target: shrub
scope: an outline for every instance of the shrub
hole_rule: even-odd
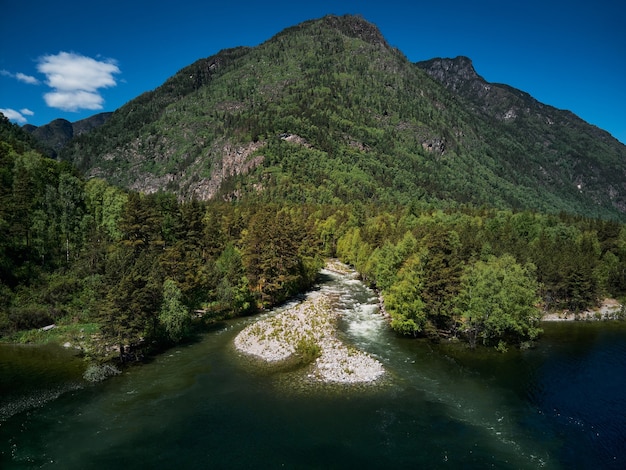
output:
[[[102,381],[112,376],[121,374],[121,371],[114,366],[110,364],[95,364],[91,363],[87,368],[83,375],[83,377],[86,381],[94,383]]]
[[[313,339],[309,338],[301,338],[298,342],[295,348],[297,354],[300,358],[302,362],[306,364],[314,361],[320,356],[321,352],[321,348]]]

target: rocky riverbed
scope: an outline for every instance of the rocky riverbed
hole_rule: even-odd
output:
[[[268,363],[278,364],[293,360],[312,361],[312,366],[308,375],[310,379],[326,382],[349,383],[373,382],[382,377],[385,372],[381,363],[367,354],[343,343],[336,337],[336,325],[337,315],[333,310],[330,299],[319,292],[314,292],[308,296],[306,300],[282,312],[249,325],[236,336],[234,343],[237,350],[245,354],[255,357]]]

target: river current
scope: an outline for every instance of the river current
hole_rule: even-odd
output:
[[[192,344],[176,348],[103,383],[91,385],[81,379],[85,363],[59,347],[0,346],[0,468],[108,469],[117,467],[150,469],[193,468],[512,468],[626,468],[626,325],[622,323],[572,323],[544,324],[545,334],[535,349],[500,353],[490,350],[470,351],[460,345],[438,344],[396,336],[378,312],[376,296],[352,275],[324,271],[318,288],[330,297],[340,313],[339,338],[378,359],[388,372],[381,382],[368,385],[316,385],[304,380],[300,370],[257,370],[232,346],[235,335],[259,316],[222,323]]]

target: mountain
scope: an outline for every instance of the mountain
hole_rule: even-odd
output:
[[[543,172],[554,174],[552,184],[563,186],[573,183],[580,191],[589,193],[598,205],[607,202],[606,196],[621,213],[626,210],[625,201],[623,197],[625,169],[622,165],[626,148],[606,131],[587,123],[571,112],[540,103],[527,93],[504,84],[489,83],[476,73],[470,59],[466,57],[458,57],[454,59],[433,59],[415,64],[450,90],[468,101],[473,112],[484,116],[493,127],[501,129],[515,138],[524,148],[524,153],[553,165],[553,169],[539,168],[528,168],[539,181]]]
[[[526,93],[505,85],[489,84],[475,72],[468,58],[439,59],[413,64],[398,50],[390,46],[376,27],[357,16],[329,16],[290,27],[257,47],[228,49],[196,62],[178,72],[157,89],[145,93],[118,109],[103,126],[73,139],[60,153],[60,157],[73,163],[90,176],[98,176],[118,185],[146,192],[165,190],[176,192],[181,199],[244,198],[306,202],[369,201],[394,205],[422,201],[556,212],[562,211],[589,216],[626,220],[626,146],[568,112],[539,103]]]
[[[40,142],[45,146],[51,149],[48,153],[54,157],[73,137],[81,135],[90,131],[102,125],[108,120],[112,113],[105,112],[74,122],[63,119],[56,119],[47,124],[38,127],[31,125],[24,125],[23,129],[30,133]]]

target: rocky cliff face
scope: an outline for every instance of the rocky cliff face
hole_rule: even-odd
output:
[[[73,136],[78,136],[90,131],[106,123],[113,113],[111,112],[104,112],[89,117],[72,123]]]
[[[458,93],[465,89],[470,88],[477,91],[484,90],[487,83],[482,77],[478,75],[473,66],[471,58],[460,56],[453,59],[443,58],[437,58],[416,63],[416,65],[426,71],[432,77],[452,91]]]
[[[489,83],[475,71],[471,59],[463,56],[452,58],[437,58],[416,63],[416,65],[437,81],[456,94],[470,101],[476,109],[491,117],[501,120],[508,120],[517,118],[521,114],[528,114],[532,113],[544,115],[546,122],[550,120],[549,116],[551,110],[556,110],[537,101],[528,94],[507,85]]]

